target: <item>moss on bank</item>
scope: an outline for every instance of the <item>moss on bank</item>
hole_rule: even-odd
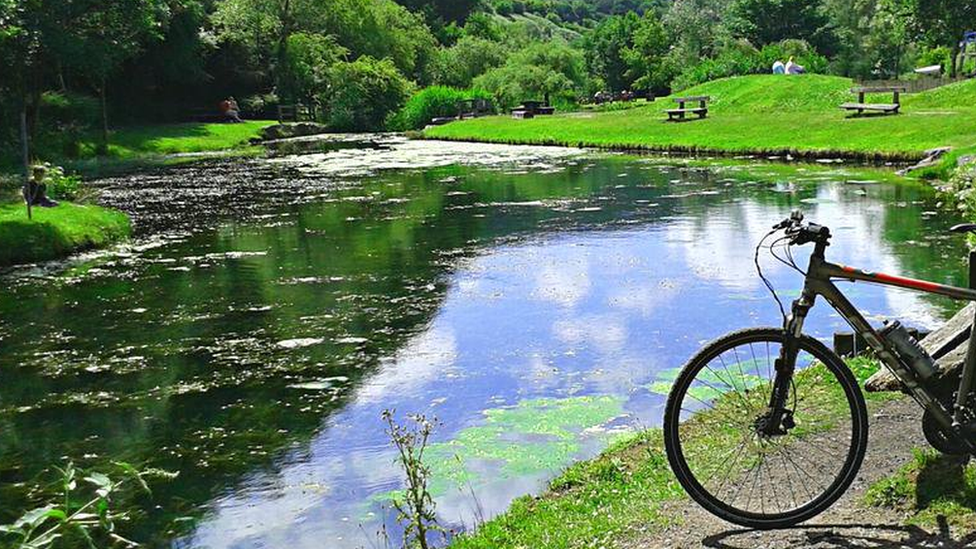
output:
[[[131,229],[128,217],[122,212],[93,205],[63,203],[55,208],[33,208],[33,219],[28,221],[23,203],[0,203],[0,267],[60,258],[82,250],[101,247],[128,237]]]

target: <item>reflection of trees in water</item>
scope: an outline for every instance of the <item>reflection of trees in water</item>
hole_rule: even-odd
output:
[[[19,284],[0,304],[3,338],[0,431],[0,523],[28,505],[23,485],[63,456],[98,455],[87,460],[95,463],[118,459],[182,471],[177,482],[158,487],[155,502],[164,507],[141,519],[138,540],[171,539],[174,518],[199,514],[199,507],[237,485],[248,472],[274,473],[278,456],[306,444],[332,412],[342,407],[385,357],[391,357],[430,322],[445,296],[448,278],[458,259],[507,239],[549,232],[610,229],[657,223],[680,214],[689,218],[693,232],[709,232],[708,217],[719,212],[736,227],[756,223],[747,205],[790,207],[817,194],[815,184],[801,185],[796,193],[771,192],[769,183],[744,183],[746,172],[735,172],[738,182],[722,182],[730,175],[706,169],[656,168],[620,157],[596,161],[585,159],[552,172],[527,175],[453,167],[376,176],[357,185],[336,187],[325,203],[283,206],[278,198],[248,208],[284,215],[254,224],[232,224],[144,254],[141,261],[102,266],[108,275],[95,274],[78,283]],[[915,213],[886,217],[886,231],[923,231],[902,218],[919,218]],[[276,347],[277,341],[321,337],[323,343],[290,351]],[[289,387],[304,382],[340,377],[344,380],[314,392]],[[227,252],[260,251],[267,255],[234,257]],[[121,359],[134,356],[144,357],[130,368]],[[38,406],[25,414],[9,411],[19,406]],[[251,199],[269,196],[266,190],[245,195]],[[928,248],[916,251],[925,258],[937,251]],[[915,191],[880,190],[902,196]],[[181,179],[186,173],[178,169],[169,177]]]

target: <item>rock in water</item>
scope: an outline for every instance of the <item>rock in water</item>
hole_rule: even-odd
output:
[[[260,133],[263,140],[272,140],[322,134],[328,133],[328,127],[321,124],[309,122],[300,122],[296,123],[285,123],[269,126],[262,129]]]
[[[940,374],[953,372],[961,367],[965,359],[970,334],[976,309],[976,304],[970,303],[961,310],[947,322],[920,341],[921,346],[936,360],[936,365]],[[865,389],[870,392],[895,391],[901,390],[898,380],[885,368],[883,368],[865,382]]]

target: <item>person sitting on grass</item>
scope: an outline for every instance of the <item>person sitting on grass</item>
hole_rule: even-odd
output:
[[[47,186],[44,182],[46,175],[46,167],[42,165],[36,165],[32,167],[31,176],[27,184],[23,190],[23,195],[26,202],[30,205],[48,208],[58,206],[58,202],[51,199],[46,195],[47,190]]]
[[[785,67],[786,74],[791,75],[796,75],[805,73],[805,68],[799,64],[795,63],[793,55],[791,56],[788,61]]]
[[[220,109],[222,113],[230,122],[237,123],[243,122],[239,115],[239,108],[238,104],[233,96],[232,96],[220,103]]]
[[[782,61],[776,60],[772,67],[772,73],[776,75],[781,75],[786,74],[786,67]]]

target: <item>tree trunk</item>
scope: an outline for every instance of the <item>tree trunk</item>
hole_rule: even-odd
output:
[[[30,170],[30,159],[28,135],[27,122],[27,115],[26,100],[25,100],[20,113],[20,130],[22,145],[22,157],[24,172],[24,194],[28,219],[32,219],[32,198],[30,195],[30,181],[31,177]]]
[[[106,88],[106,80],[102,76],[100,90],[101,116],[102,121],[101,136],[101,141],[98,147],[98,155],[107,155],[108,151],[108,120],[107,111]]]

